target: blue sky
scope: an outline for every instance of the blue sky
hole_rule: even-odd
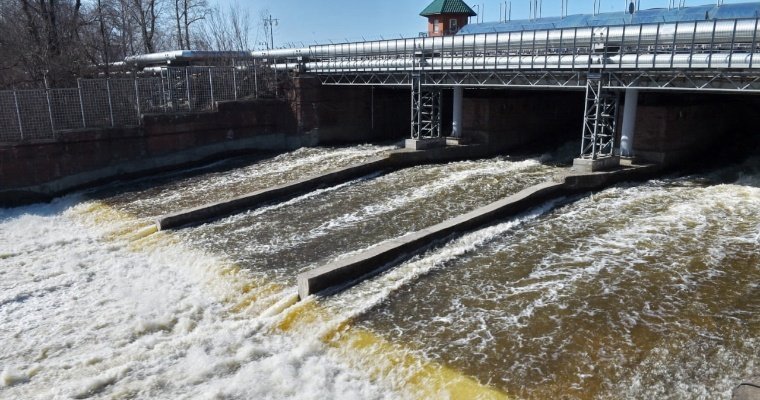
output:
[[[433,0],[239,0],[240,4],[249,8],[251,17],[256,19],[257,34],[253,33],[257,42],[263,42],[262,25],[259,19],[260,10],[267,9],[279,22],[274,31],[275,47],[289,45],[304,45],[334,41],[374,39],[404,36],[415,36],[420,32],[426,30],[425,20],[417,14]],[[504,4],[504,0],[464,0],[475,9],[481,9],[486,22],[499,20],[500,4]],[[512,19],[529,18],[529,0],[512,0]],[[569,0],[569,13],[591,13],[593,8],[594,0]],[[543,0],[543,16],[559,16],[562,0]],[[626,0],[602,0],[602,12],[623,10]],[[670,0],[641,0],[641,8],[667,7]],[[686,0],[687,6],[710,4],[716,2],[709,0]],[[747,0],[725,0],[725,4],[747,2]],[[223,4],[230,0],[217,0]]]

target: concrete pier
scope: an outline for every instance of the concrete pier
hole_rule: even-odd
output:
[[[622,157],[634,157],[633,147],[635,132],[637,111],[638,109],[638,97],[639,91],[636,89],[627,89],[625,92],[625,97],[623,115],[621,134],[621,145],[620,149]]]
[[[299,295],[302,299],[329,288],[342,285],[347,286],[371,276],[427,247],[456,233],[460,234],[494,222],[496,220],[513,216],[539,206],[549,200],[590,190],[598,190],[610,185],[626,180],[639,180],[652,177],[660,171],[659,166],[638,166],[614,171],[584,174],[570,172],[559,182],[548,182],[525,189],[518,193],[468,213],[419,231],[386,242],[355,255],[301,274],[297,278]]]

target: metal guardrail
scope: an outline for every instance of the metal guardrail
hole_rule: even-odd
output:
[[[0,91],[0,143],[17,143],[22,141],[51,140],[62,132],[79,129],[140,126],[142,114],[153,113],[203,112],[216,110],[219,101],[240,99],[268,94],[271,82],[254,68],[224,67],[173,67],[163,69],[154,76],[139,77],[134,79],[80,79],[77,88]]]
[[[380,41],[310,46],[303,62],[277,64],[276,69],[299,68],[322,75],[349,73],[382,73],[523,70],[572,70],[579,71],[596,68],[628,70],[675,69],[760,69],[760,19],[737,19],[676,22],[666,22],[654,24],[583,27],[512,32],[496,32],[433,38],[415,38]]]

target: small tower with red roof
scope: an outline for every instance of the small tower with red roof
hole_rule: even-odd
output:
[[[468,18],[477,15],[463,0],[435,0],[421,12],[420,15],[428,18],[428,36],[443,36],[456,34],[461,28],[467,24]]]

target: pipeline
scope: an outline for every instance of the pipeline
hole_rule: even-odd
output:
[[[368,60],[354,60],[311,62],[303,64],[295,63],[286,63],[276,64],[272,67],[277,70],[293,70],[301,68],[308,72],[325,73],[356,72],[423,71],[494,70],[506,69],[515,70],[560,69],[569,70],[593,67],[603,67],[609,69],[634,69],[687,68],[730,68],[734,69],[760,68],[760,53],[723,53],[703,54],[630,54],[607,57],[600,55],[511,56],[497,57],[487,56],[435,58],[407,58]]]
[[[398,39],[381,41],[318,45],[301,48],[255,51],[249,54],[254,58],[272,58],[277,59],[307,57],[313,59],[339,57],[348,57],[409,54],[413,52],[420,54],[443,52],[457,52],[511,50],[525,50],[535,48],[576,48],[600,46],[624,46],[689,45],[754,43],[760,36],[760,25],[757,18],[745,20],[712,20],[683,23],[672,23],[595,27],[463,35],[440,37]]]
[[[180,50],[174,51],[138,55],[126,57],[124,63],[127,65],[139,67],[161,63],[167,63],[187,61],[209,60],[225,58],[236,59],[242,59],[251,58],[250,52],[236,51],[202,51]]]

